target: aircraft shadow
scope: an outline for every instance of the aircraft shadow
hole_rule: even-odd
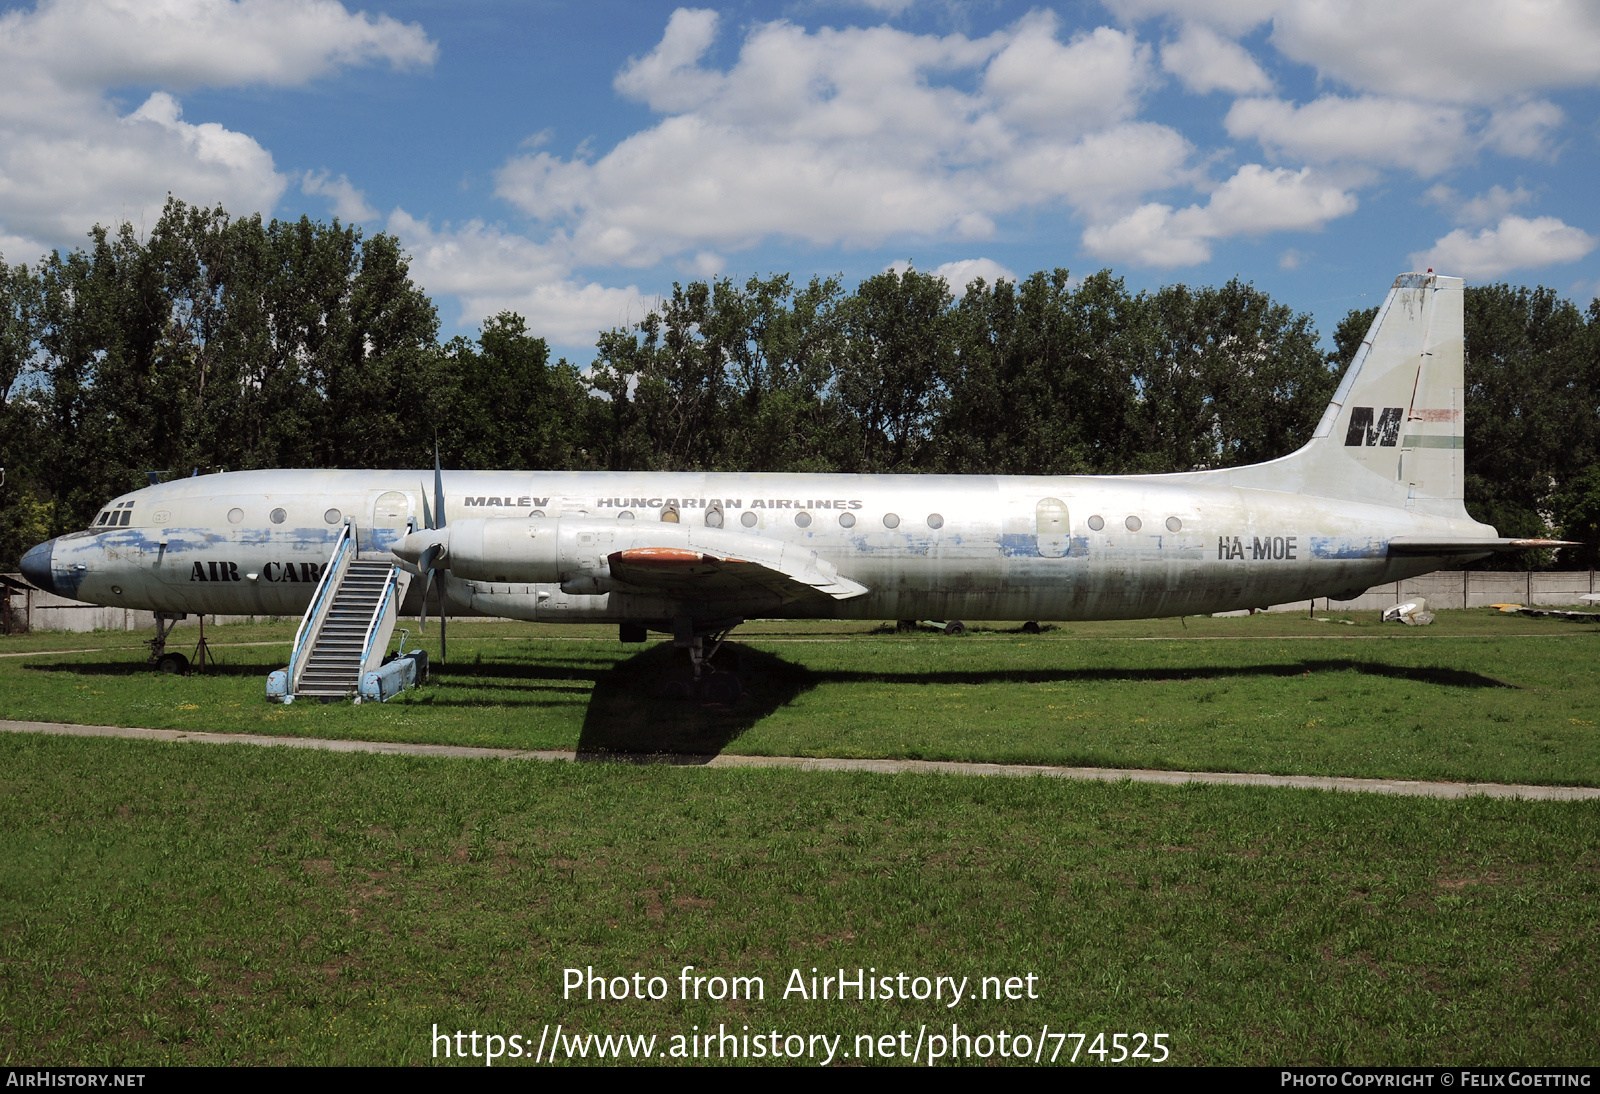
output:
[[[502,680],[523,681],[534,679],[545,681],[565,680],[594,682],[610,667],[604,663],[590,662],[584,665],[566,665],[541,660],[493,661],[474,662],[466,661],[437,662],[430,653],[429,675],[469,681]]]
[[[136,662],[61,662],[44,664],[28,663],[22,666],[24,671],[39,672],[56,672],[87,676],[105,677],[148,676],[156,673],[154,667],[144,661]],[[233,676],[258,676],[264,680],[270,670],[259,664],[213,664],[208,664],[203,673],[199,670],[191,670],[191,675]]]
[[[767,653],[733,643],[726,644],[717,659],[718,666],[737,672],[745,692],[735,704],[725,705],[699,700],[678,700],[656,697],[655,690],[660,679],[688,664],[685,654],[662,642],[598,675],[579,738],[577,753],[580,761],[693,765],[706,763],[745,731],[814,685],[817,677],[804,668]]]
[[[1277,664],[1193,668],[1125,669],[1038,669],[916,673],[833,670],[813,671],[761,651],[729,644],[737,653],[745,694],[731,708],[707,702],[656,698],[654,683],[682,663],[679,653],[663,642],[597,675],[579,741],[578,759],[594,762],[664,763],[686,765],[705,764],[751,727],[805,691],[822,684],[885,683],[911,685],[1088,682],[1200,682],[1256,678],[1291,678],[1334,672],[1354,672],[1420,684],[1468,689],[1511,688],[1515,686],[1475,672],[1436,666],[1398,666],[1353,660],[1308,660]]]
[[[1400,666],[1341,659],[1244,666],[1211,666],[1199,668],[1103,669],[1040,669],[911,673],[827,670],[809,674],[813,683],[970,684],[1005,682],[1046,683],[1101,681],[1164,682],[1201,681],[1261,677],[1295,678],[1308,674],[1355,671],[1362,674],[1441,686],[1467,688],[1516,688],[1516,685],[1474,672],[1435,666]]]

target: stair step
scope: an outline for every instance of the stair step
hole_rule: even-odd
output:
[[[326,698],[345,698],[356,690],[361,674],[367,637],[380,617],[379,612],[391,590],[397,594],[405,578],[397,574],[394,564],[388,560],[356,558],[350,562],[327,600],[322,602],[324,612],[316,641],[306,657],[296,688],[296,695]]]

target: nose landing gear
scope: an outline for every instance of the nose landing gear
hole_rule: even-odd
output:
[[[189,669],[189,659],[179,652],[167,652],[166,645],[172,629],[177,622],[186,618],[186,613],[175,613],[158,611],[154,613],[155,623],[155,636],[146,643],[151,650],[148,662],[164,674],[186,674]]]

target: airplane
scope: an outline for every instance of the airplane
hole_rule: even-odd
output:
[[[1508,551],[1563,545],[1563,541],[1503,538],[1464,510],[1463,281],[1431,272],[1398,276],[1307,444],[1289,455],[1256,465],[1170,474],[1097,476],[890,475],[682,472],[442,471],[436,459],[430,500],[426,473],[413,470],[259,470],[221,473],[163,482],[113,498],[87,528],[38,544],[22,559],[23,576],[41,589],[88,602],[158,612],[153,658],[172,670],[159,623],[180,613],[290,615],[306,612],[340,537],[424,580],[406,586],[400,612],[415,613],[444,613],[548,622],[615,623],[625,643],[662,631],[688,652],[688,666],[668,692],[726,701],[739,695],[739,682],[710,661],[727,632],[750,618],[1098,621],[1203,614],[1320,598],[1349,599],[1374,586]]]

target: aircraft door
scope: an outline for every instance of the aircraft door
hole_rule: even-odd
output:
[[[1039,554],[1044,557],[1063,557],[1067,555],[1070,547],[1070,530],[1067,506],[1056,498],[1046,498],[1038,502],[1036,509],[1036,531]]]
[[[370,533],[362,536],[367,543],[362,544],[381,549],[388,549],[406,534],[406,525],[411,516],[411,498],[406,493],[399,491],[386,491],[375,500],[370,527]]]

